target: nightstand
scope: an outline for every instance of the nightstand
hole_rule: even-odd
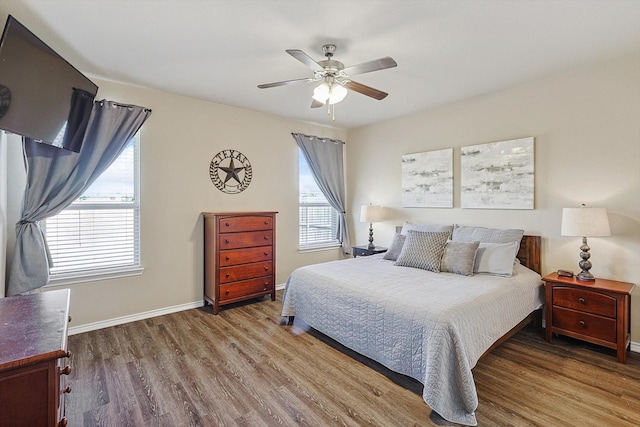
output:
[[[562,277],[553,273],[544,277],[546,292],[546,340],[551,342],[553,333],[564,335],[617,350],[617,361],[626,364],[627,349],[630,343],[630,296],[635,284],[598,278],[593,282],[578,281],[575,277]]]
[[[362,256],[368,256],[380,253],[384,253],[389,249],[385,247],[376,246],[372,249],[369,249],[368,246],[354,246],[353,245],[352,250],[353,257]]]

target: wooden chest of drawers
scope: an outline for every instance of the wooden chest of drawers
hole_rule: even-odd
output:
[[[66,386],[64,380],[71,370],[65,359],[71,356],[67,349],[67,325],[69,317],[69,290],[65,289],[30,295],[0,298],[0,427],[42,427],[67,426],[67,420],[64,415],[64,395],[72,390]]]
[[[626,354],[630,341],[630,295],[633,289],[634,285],[630,283],[602,279],[598,279],[594,282],[582,282],[574,278],[559,277],[555,272],[544,278],[546,290],[546,340],[550,342],[554,333],[561,334],[617,350],[617,361],[626,363]]]
[[[217,314],[221,305],[258,297],[270,294],[272,300],[275,300],[275,217],[277,212],[245,212],[243,213],[203,213],[204,221],[204,259],[205,274],[204,295],[205,301],[213,304],[213,313]]]

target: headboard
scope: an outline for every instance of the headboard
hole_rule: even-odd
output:
[[[524,266],[540,274],[541,274],[541,237],[539,236],[524,235],[521,241],[519,250],[516,256]],[[396,226],[396,233],[400,233],[402,229],[402,226]]]

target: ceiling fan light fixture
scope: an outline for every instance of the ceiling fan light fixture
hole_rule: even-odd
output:
[[[322,82],[321,84],[314,89],[313,99],[324,104],[328,103],[330,105],[338,103],[342,101],[346,96],[348,92],[346,88],[339,84],[331,84],[326,82]]]

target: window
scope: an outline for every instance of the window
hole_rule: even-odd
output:
[[[62,212],[45,220],[43,228],[53,262],[50,271],[51,280],[57,283],[121,276],[140,273],[139,214],[139,135],[135,135],[121,154],[99,178],[76,200]]]
[[[338,213],[329,203],[317,185],[312,175],[306,160],[299,148],[299,248],[303,250],[340,246],[340,243],[337,238],[338,220]]]

